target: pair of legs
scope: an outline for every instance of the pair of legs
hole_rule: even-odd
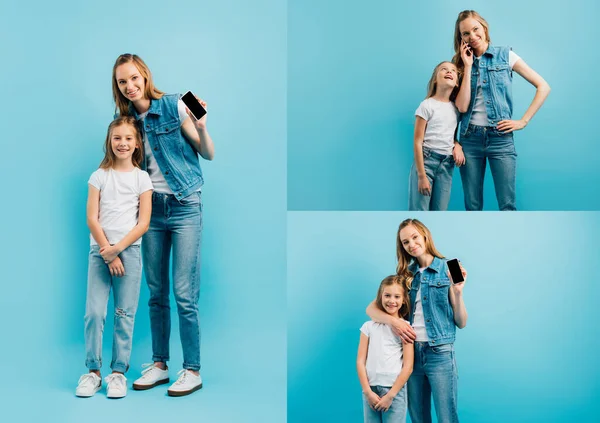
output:
[[[491,172],[493,179],[499,210],[505,211],[516,210],[516,152],[512,133],[502,134],[494,127],[483,127],[469,124],[465,136],[461,137],[461,143],[466,160],[465,165],[460,168],[466,210],[474,210],[481,211],[483,207],[483,197],[484,179],[486,168],[486,162],[489,162]]]
[[[418,190],[418,175],[415,162],[413,162],[409,178],[409,210],[414,211],[443,211],[447,210],[451,192],[453,172],[454,172],[455,163],[452,155],[444,155],[424,147],[423,150],[423,155],[425,171],[431,187],[431,196],[422,195]]]
[[[415,352],[413,372],[408,381],[408,409],[412,423],[431,423],[431,398],[433,398],[438,423],[458,423],[457,404],[457,382],[458,376],[455,360],[453,344],[448,344],[437,346],[431,346],[426,342],[415,342]]]
[[[405,385],[394,398],[390,407],[387,411],[383,412],[373,410],[370,406],[364,394],[363,395],[364,421],[366,423],[406,423],[407,397],[407,387]],[[377,394],[380,398],[387,394],[391,387],[371,386],[371,390]]]
[[[169,359],[169,342],[171,326],[170,313],[170,285],[169,268],[171,249],[173,254],[172,272],[173,276],[173,291],[177,306],[181,342],[183,353],[183,368],[197,373],[200,368],[200,331],[198,305],[200,278],[200,249],[202,225],[202,208],[200,192],[193,193],[189,196],[179,201],[172,195],[154,192],[152,199],[152,214],[149,231],[143,236],[142,249],[145,276],[150,292],[149,307],[152,339],[153,361],[163,367]]]
[[[119,255],[125,270],[125,275],[121,277],[111,276],[108,266],[100,254],[98,245],[93,245],[89,254],[88,278],[85,321],[86,367],[90,370],[99,374],[102,364],[102,338],[107,311],[107,306],[111,289],[113,290],[115,308],[112,359],[110,367],[115,372],[124,373],[128,370],[131,351],[135,315],[137,311],[141,280],[141,257],[139,245],[132,245],[126,249]]]

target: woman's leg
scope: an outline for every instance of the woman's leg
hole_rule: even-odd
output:
[[[461,138],[461,143],[466,161],[464,165],[460,167],[460,171],[463,188],[465,205],[465,209],[469,211],[479,211],[483,209],[483,195],[484,179],[486,167],[485,144],[485,136],[484,127],[469,125],[466,135]]]
[[[430,383],[437,419],[439,423],[459,423],[457,408],[457,380],[458,376],[454,356],[454,351],[453,344],[446,344],[444,345],[427,347],[425,356],[426,362],[424,369]]]
[[[517,156],[514,144],[513,134],[509,133],[504,135],[499,134],[496,130],[491,130],[488,134],[488,159],[490,164],[490,168],[494,182],[495,189],[499,210],[504,211],[512,211],[516,210],[516,158]]]
[[[113,371],[124,373],[128,370],[131,351],[135,316],[137,310],[140,291],[141,279],[141,253],[139,245],[131,245],[120,254],[125,272],[124,276],[120,277],[113,277],[113,288],[115,309],[113,343],[113,358],[111,363],[111,367]]]
[[[414,342],[414,360],[413,371],[407,383],[408,405],[408,410],[412,423],[432,423],[431,412],[431,388],[428,379],[424,372],[424,366],[425,362],[424,351],[427,347],[425,342]]]

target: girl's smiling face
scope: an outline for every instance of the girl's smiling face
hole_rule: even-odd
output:
[[[445,85],[453,88],[458,85],[458,73],[457,69],[455,65],[449,62],[445,62],[439,65],[436,77],[436,83],[438,87],[444,86]]]
[[[132,101],[140,100],[145,98],[145,80],[134,63],[129,62],[120,65],[116,68],[115,73],[116,81],[120,91],[127,100]]]
[[[391,315],[397,316],[400,308],[403,302],[403,294],[401,286],[397,284],[392,284],[383,288],[381,302],[386,312]]]
[[[136,148],[138,149],[136,133],[135,129],[130,125],[125,124],[117,126],[112,129],[110,137],[111,137],[110,144],[116,159],[120,161],[130,160]]]
[[[417,229],[414,225],[409,225],[400,230],[400,237],[402,245],[406,252],[413,257],[417,258],[421,256],[427,252],[426,247],[425,240],[423,236]]]

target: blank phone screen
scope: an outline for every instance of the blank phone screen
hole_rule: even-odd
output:
[[[460,267],[459,263],[457,259],[447,260],[447,265],[451,275],[453,283],[459,283],[464,281],[464,279]]]
[[[207,112],[206,111],[192,93],[189,90],[181,99],[193,115],[198,119],[202,118]]]

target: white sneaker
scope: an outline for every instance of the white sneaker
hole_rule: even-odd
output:
[[[146,368],[142,372],[142,376],[136,380],[133,384],[133,390],[146,390],[154,387],[159,385],[169,383],[168,369],[163,370],[158,367],[153,363],[149,363],[141,365]]]
[[[178,372],[179,377],[177,381],[171,385],[168,390],[168,395],[171,396],[175,396],[175,397],[188,395],[202,388],[202,380],[200,375],[197,376],[189,370],[183,369]]]
[[[104,378],[107,383],[107,398],[122,398],[126,396],[127,392],[127,387],[126,382],[127,380],[123,374],[117,373],[113,373],[108,376]]]
[[[101,388],[102,384],[102,380],[99,376],[92,372],[83,375],[79,378],[78,385],[76,389],[76,396],[81,397],[91,397]]]

